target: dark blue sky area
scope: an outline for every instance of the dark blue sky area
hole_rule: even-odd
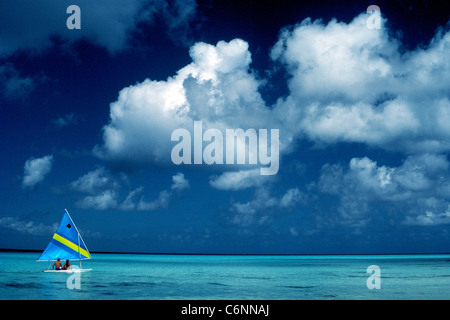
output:
[[[44,250],[66,208],[70,211],[90,251],[170,253],[271,253],[310,254],[450,252],[450,175],[448,154],[450,150],[450,5],[441,1],[305,1],[201,1],[187,0],[159,1],[80,1],[81,30],[66,28],[68,1],[3,1],[0,5],[0,168],[0,248]],[[172,131],[180,127],[192,131],[193,121],[202,121],[204,128],[279,129],[279,170],[275,175],[261,176],[258,165],[176,165],[171,161]],[[381,10],[380,29],[368,29],[366,8],[375,3]]]

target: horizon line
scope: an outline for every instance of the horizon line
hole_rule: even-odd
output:
[[[338,256],[347,255],[425,255],[450,254],[450,252],[446,252],[406,253],[174,253],[164,252],[160,253],[156,252],[129,252],[97,251],[90,251],[91,254],[124,254],[155,255],[202,255],[206,256],[208,255],[237,256],[241,256],[245,255],[252,256],[271,256],[269,255],[278,256],[315,256],[334,255]],[[22,249],[0,248],[0,252],[41,252],[44,250],[28,249]]]

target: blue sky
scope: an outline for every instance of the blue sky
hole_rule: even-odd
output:
[[[172,1],[80,1],[81,30],[66,28],[68,1],[5,1],[0,3],[0,175],[0,248],[44,249],[67,207],[91,251],[173,253],[423,253],[450,252],[450,173],[449,169],[450,133],[450,5],[424,1],[337,2],[213,1],[176,0]],[[171,140],[172,131],[181,127],[192,132],[194,121],[201,121],[205,129],[217,129],[225,134],[225,129],[279,129],[279,170],[274,175],[260,175],[260,165],[173,164],[170,153],[177,143]],[[381,10],[380,29],[368,29],[366,8],[375,3]]]

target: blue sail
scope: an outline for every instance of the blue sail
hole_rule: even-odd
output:
[[[90,254],[87,248],[70,216],[66,210],[59,226],[51,241],[37,260],[38,261],[51,261],[59,259],[64,260],[78,260],[91,259]]]

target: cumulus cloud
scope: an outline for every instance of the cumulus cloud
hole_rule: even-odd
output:
[[[214,188],[221,190],[231,190],[235,191],[257,186],[270,179],[270,176],[262,176],[259,169],[252,169],[248,170],[244,170],[225,172],[219,176],[215,176],[210,178],[209,184]]]
[[[37,224],[32,221],[23,221],[15,217],[2,217],[0,220],[0,227],[19,232],[24,234],[37,235],[35,236],[41,235],[45,235],[50,233],[55,232],[58,226],[58,223],[49,226],[41,223]]]
[[[306,195],[297,188],[288,189],[282,197],[275,197],[271,195],[269,188],[263,187],[259,187],[255,190],[255,194],[253,199],[247,202],[233,202],[230,211],[234,214],[229,221],[233,224],[245,227],[255,223],[262,224],[266,223],[270,214],[269,210],[274,209],[281,210],[291,208],[297,204],[306,201]]]
[[[62,128],[68,126],[69,124],[76,123],[77,121],[77,119],[74,113],[69,113],[52,120],[53,125],[57,128]]]
[[[190,185],[188,180],[184,176],[184,174],[180,172],[172,176],[172,184],[169,190],[162,190],[156,199],[152,201],[147,201],[142,197],[136,204],[135,209],[141,211],[148,211],[165,208],[169,206],[171,200],[176,194],[180,194],[183,191],[189,189]]]
[[[144,189],[142,186],[129,191],[124,200],[121,196],[123,187],[120,181],[126,179],[123,177],[118,178],[102,167],[87,173],[71,183],[71,187],[76,191],[82,194],[82,197],[76,202],[76,206],[83,209],[104,210],[118,210],[129,211],[133,210],[144,211],[148,211],[166,208],[170,205],[170,200],[175,196],[190,188],[189,182],[184,176],[184,174],[179,172],[172,176],[172,183],[169,190],[162,190],[159,194],[157,198],[151,201],[146,200],[143,193]]]
[[[133,210],[136,208],[136,200],[135,200],[138,195],[139,194],[143,191],[143,187],[138,187],[140,188],[137,188],[128,193],[127,197],[119,207],[122,210],[128,211]]]
[[[147,165],[151,163],[171,163],[170,153],[173,146],[170,142],[173,129],[182,128],[188,129],[193,137],[193,120],[202,120],[203,129],[214,128],[225,132],[225,128],[270,128],[277,127],[277,121],[270,117],[270,110],[265,104],[258,90],[261,83],[249,69],[251,58],[247,43],[239,38],[229,42],[219,41],[216,46],[204,43],[197,43],[190,50],[192,63],[179,70],[174,77],[170,77],[165,81],[157,81],[148,79],[141,83],[122,89],[117,100],[110,105],[110,121],[103,129],[103,145],[95,147],[94,151],[100,158],[130,165]]]
[[[279,40],[273,48],[271,54],[272,58],[288,65],[292,77],[289,84],[292,94],[307,101],[321,101],[325,102],[345,99],[351,101],[367,101],[369,97],[376,98],[377,92],[373,90],[379,90],[380,82],[384,82],[392,72],[390,64],[379,53],[389,54],[396,53],[397,43],[389,40],[386,28],[374,32],[366,27],[366,15],[360,15],[348,24],[332,20],[326,24],[319,20],[313,21],[308,18],[291,30],[286,28],[282,33]],[[368,98],[366,93],[371,93]]]
[[[80,208],[84,209],[105,210],[118,208],[121,204],[119,202],[119,190],[121,186],[120,181],[117,177],[111,174],[108,170],[103,167],[100,167],[87,173],[70,183],[70,187],[77,192],[83,195],[83,197],[77,201],[75,205]],[[125,209],[128,200],[127,198],[122,205]]]
[[[285,208],[290,207],[296,204],[297,203],[305,200],[305,197],[301,191],[297,188],[291,188],[284,194],[280,200],[279,205],[280,207],[284,207]]]
[[[173,176],[172,177],[173,183],[171,187],[171,190],[182,191],[188,189],[189,189],[190,185],[189,186],[189,181],[186,179],[185,178],[183,173],[180,172]]]
[[[376,162],[366,157],[362,158],[352,158],[347,168],[337,165],[328,165],[323,166],[318,188],[323,192],[338,196],[340,202],[337,209],[342,223],[355,226],[364,226],[371,220],[371,216],[379,211],[376,205],[387,204],[395,210],[400,210],[405,217],[402,223],[408,224],[427,225],[445,224],[450,222],[447,216],[450,203],[450,191],[448,181],[450,177],[448,160],[444,155],[424,154],[410,156],[398,167],[379,166]]]
[[[155,22],[157,17],[165,24],[173,38],[181,37],[186,38],[185,34],[181,31],[193,17],[196,11],[196,2],[191,0],[175,0],[170,6],[167,1],[159,0],[154,1],[122,0],[99,0],[94,2],[85,0],[77,1],[76,5],[80,6],[81,14],[81,30],[67,30],[66,21],[69,16],[66,12],[67,7],[74,3],[70,1],[51,0],[43,2],[25,0],[20,3],[10,0],[5,0],[0,3],[0,56],[9,55],[18,50],[28,50],[37,51],[44,50],[51,45],[55,37],[71,42],[83,39],[104,47],[113,54],[128,47],[131,34],[136,28],[139,23],[151,24]]]
[[[280,39],[273,48],[271,54],[273,59],[285,65],[290,75],[289,85],[290,95],[279,100],[276,107],[278,113],[285,114],[286,122],[293,122],[289,127],[319,144],[342,142],[360,142],[386,149],[413,152],[440,152],[449,150],[449,118],[450,97],[448,86],[450,79],[450,63],[448,57],[450,53],[450,31],[439,30],[429,44],[410,51],[403,52],[399,41],[391,37],[388,29],[384,26],[379,30],[370,30],[365,25],[367,16],[363,13],[349,23],[338,22],[334,19],[327,23],[306,19],[300,24],[281,33]]]
[[[189,36],[188,25],[195,16],[197,5],[195,0],[177,0],[169,2],[162,0],[100,0],[96,1],[80,0],[76,4],[81,9],[81,29],[69,30],[65,24],[70,15],[65,11],[74,2],[66,0],[49,0],[42,2],[24,0],[19,3],[11,0],[0,1],[0,59],[6,58],[20,51],[32,54],[40,54],[51,48],[57,43],[62,43],[67,49],[75,42],[82,40],[104,48],[111,54],[115,54],[133,47],[135,38],[141,34],[143,29],[165,26],[168,35],[175,43],[187,44]],[[7,62],[0,66],[0,84],[1,94],[8,99],[15,99],[25,97],[31,92],[38,83],[44,81],[45,77],[24,75],[11,63]],[[73,120],[66,117],[57,119],[54,124],[61,127]]]
[[[35,85],[36,80],[31,77],[27,76],[22,76],[20,73],[12,63],[5,63],[2,65],[0,65],[0,87],[2,90],[2,94],[7,98],[14,99],[26,96],[32,91]]]
[[[347,167],[334,164],[325,165],[317,185],[321,191],[338,197],[340,202],[337,212],[343,223],[362,227],[369,221],[376,201],[405,207],[406,222],[419,224],[430,219],[436,223],[445,223],[450,186],[436,172],[448,176],[446,152],[450,151],[450,92],[447,87],[450,82],[450,32],[443,28],[426,44],[409,51],[403,48],[401,42],[393,37],[383,17],[381,30],[371,30],[366,27],[367,14],[363,13],[348,23],[307,19],[282,31],[269,55],[289,74],[287,95],[279,98],[272,106],[266,104],[259,91],[267,79],[260,79],[250,67],[252,60],[248,43],[243,40],[221,41],[214,45],[200,42],[189,48],[192,62],[164,81],[146,80],[121,90],[117,100],[110,104],[110,119],[103,129],[103,144],[96,146],[94,152],[100,158],[128,166],[144,166],[154,163],[170,164],[171,134],[174,129],[187,128],[193,136],[193,121],[202,121],[203,129],[216,128],[223,131],[227,128],[280,128],[280,156],[295,150],[295,140],[307,138],[320,147],[338,143],[361,143],[386,150],[393,150],[405,155],[402,165],[395,167],[378,165],[376,161],[365,157],[352,159]],[[294,203],[302,200],[303,194],[294,188],[278,199],[265,193],[266,198],[258,197],[266,189],[257,187],[267,182],[252,169],[228,172],[210,178],[209,186],[221,190],[242,190],[248,188],[257,188],[257,194],[252,201],[233,203],[231,210],[235,213],[236,223],[247,224],[254,221],[258,210],[274,207],[290,207]]]
[[[284,30],[271,52],[272,59],[284,66],[290,76],[288,96],[279,98],[273,106],[268,106],[258,91],[266,80],[258,78],[250,67],[251,56],[247,42],[238,38],[228,42],[220,41],[215,45],[198,42],[189,49],[192,62],[164,81],[147,80],[120,90],[118,99],[110,105],[110,121],[103,129],[103,144],[95,147],[95,153],[102,158],[127,164],[170,163],[170,133],[177,128],[192,130],[194,120],[201,120],[205,129],[210,128],[280,128],[280,154],[292,151],[296,140],[306,137],[319,144],[342,142],[358,142],[389,149],[412,152],[441,152],[449,149],[450,96],[446,84],[450,82],[449,44],[450,32],[439,31],[428,45],[404,53],[399,41],[392,37],[384,25],[381,30],[371,30],[366,27],[367,14],[361,14],[348,24],[333,19],[327,23],[307,19],[295,26]]]
[[[76,2],[81,10],[81,30],[69,31],[66,26],[66,19],[70,16],[66,12],[67,7],[73,3],[69,1],[49,1],[39,3],[32,1],[25,1],[18,5],[15,1],[5,0],[0,5],[1,18],[0,27],[0,55],[8,55],[18,50],[31,50],[36,51],[43,50],[52,44],[52,37],[58,37],[71,41],[84,38],[105,47],[111,51],[115,51],[123,47],[126,41],[127,32],[134,24],[134,18],[139,8],[139,1],[126,1],[116,0],[113,6],[107,1],[98,1],[94,3],[86,1]]]
[[[430,226],[432,226],[444,224],[450,224],[450,212],[449,208],[444,212],[436,213],[430,212],[432,211],[427,211],[423,214],[413,217],[407,216],[405,222],[403,222],[407,225]]]
[[[117,193],[113,190],[105,190],[99,194],[87,196],[77,202],[76,206],[80,208],[87,209],[101,210],[114,209],[117,207]]]
[[[136,209],[142,211],[149,211],[168,207],[170,198],[170,194],[168,191],[164,190],[159,193],[158,198],[152,201],[148,202],[142,199],[137,204]]]
[[[33,188],[37,184],[43,181],[46,175],[51,171],[53,163],[53,155],[48,155],[41,158],[31,158],[26,161],[24,167],[24,173],[22,183],[22,188]]]
[[[159,0],[149,2],[149,5],[153,7],[153,10],[150,10],[150,14],[154,14],[155,11],[161,15],[166,26],[168,36],[176,43],[186,44],[190,42],[190,37],[189,32],[190,28],[190,23],[195,17],[197,6],[196,0],[179,0],[171,1]],[[140,21],[148,21],[147,20],[142,17]]]
[[[79,178],[71,183],[71,187],[78,191],[90,194],[94,194],[103,189],[108,188],[113,188],[117,186],[117,182],[113,178],[111,175],[105,168],[102,167],[95,170],[89,172]]]

